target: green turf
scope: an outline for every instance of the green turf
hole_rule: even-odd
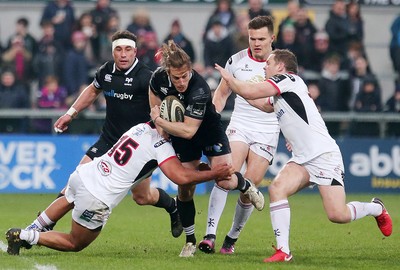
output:
[[[288,264],[264,264],[262,260],[273,253],[271,246],[274,242],[269,215],[268,206],[261,213],[255,210],[236,245],[236,253],[231,256],[204,254],[198,251],[194,258],[179,258],[178,255],[184,243],[184,235],[177,239],[171,236],[169,230],[169,217],[164,210],[146,206],[138,206],[128,197],[115,209],[107,225],[99,237],[89,247],[78,253],[64,253],[41,247],[34,247],[30,250],[21,249],[21,256],[10,256],[4,252],[0,252],[0,269],[77,269],[203,269],[364,269],[382,270],[387,269],[400,269],[400,209],[400,195],[380,195],[393,218],[394,228],[392,237],[384,238],[376,226],[375,220],[370,216],[347,225],[332,224],[327,219],[323,210],[319,195],[311,194],[299,194],[289,199],[292,211],[291,238],[291,249],[295,260]],[[0,199],[0,231],[4,234],[0,239],[6,245],[4,233],[9,227],[24,227],[30,223],[38,211],[43,209],[56,195],[27,195],[1,194]],[[229,194],[227,205],[219,225],[217,243],[218,251],[231,224],[237,193]],[[207,212],[208,196],[196,196],[196,235],[199,242],[205,231]],[[65,232],[69,231],[71,218],[69,214],[57,224],[56,229]],[[348,195],[348,200],[370,201],[372,195]]]

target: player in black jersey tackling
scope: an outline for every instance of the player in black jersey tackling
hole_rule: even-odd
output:
[[[82,111],[92,104],[99,95],[103,93],[106,100],[106,117],[101,134],[97,142],[89,148],[85,155],[79,163],[82,164],[89,162],[95,158],[100,156],[107,152],[118,140],[122,134],[138,123],[146,122],[150,120],[149,114],[150,112],[148,92],[149,81],[152,73],[150,69],[137,59],[136,36],[128,31],[117,31],[112,37],[112,53],[114,61],[107,62],[98,69],[92,83],[86,87],[67,112],[55,122],[54,127],[57,132],[62,132],[68,129],[68,126],[78,113]],[[178,237],[182,232],[182,228],[177,209],[175,200],[168,195],[165,191],[159,188],[150,188],[150,177],[139,184],[136,188],[132,190],[132,198],[140,205],[152,205],[163,208],[170,214],[171,222],[171,232],[174,237]],[[44,230],[48,227],[55,224],[46,215],[43,211],[34,222],[29,226],[31,229]],[[59,197],[64,195],[64,189],[59,195]]]
[[[212,168],[217,164],[225,163],[232,164],[229,143],[224,131],[219,114],[215,110],[211,97],[211,91],[205,80],[193,69],[189,56],[171,40],[167,44],[163,44],[159,52],[162,66],[154,72],[151,78],[149,94],[151,109],[151,116],[155,124],[169,134],[174,148],[184,167],[197,168],[203,153],[209,159]],[[186,243],[181,252],[180,257],[192,257],[196,250],[196,240],[194,232],[195,222],[195,207],[193,199],[195,185],[178,186],[178,193],[177,204],[179,213],[186,236]],[[220,182],[217,184],[226,189],[237,189],[243,192],[252,202],[258,210],[262,210],[264,203],[264,197],[251,182],[243,178],[240,173],[236,172],[229,181]],[[185,109],[184,122],[170,122],[161,118],[159,106],[164,98],[169,95],[175,95],[184,103]]]

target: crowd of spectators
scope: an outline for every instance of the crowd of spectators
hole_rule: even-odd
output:
[[[197,55],[191,42],[183,32],[179,18],[174,19],[170,25],[170,31],[163,37],[159,37],[151,21],[149,12],[143,8],[136,9],[128,25],[121,25],[118,11],[112,7],[110,0],[97,0],[94,7],[76,16],[71,0],[54,0],[48,2],[43,11],[40,21],[41,31],[37,40],[29,31],[29,21],[23,17],[16,20],[15,31],[1,48],[0,70],[1,74],[0,93],[0,108],[67,108],[85,86],[92,81],[95,70],[106,61],[111,60],[111,36],[116,30],[124,28],[134,33],[138,38],[138,57],[154,71],[159,65],[154,57],[160,45],[159,40],[163,42],[172,39],[188,53],[192,60],[195,69],[203,75],[212,88],[216,87],[219,77],[214,68],[215,62],[223,67],[230,56],[248,45],[247,24],[251,18],[261,15],[273,15],[273,10],[267,9],[262,0],[248,0],[248,9],[234,10],[231,0],[217,0],[215,7],[209,17],[202,33],[202,59]],[[287,0],[287,16],[277,24],[275,48],[286,48],[292,50],[297,56],[301,75],[309,86],[310,92],[321,112],[378,112],[383,111],[400,112],[400,83],[396,81],[394,94],[387,102],[382,101],[380,84],[370,66],[364,43],[364,27],[362,14],[358,1],[335,0],[331,6],[328,18],[323,28],[319,29],[314,23],[310,11],[296,0]],[[359,136],[377,136],[375,123],[351,123],[347,125],[341,122],[328,122],[328,128],[333,137],[345,134]],[[0,132],[35,132],[44,133],[51,132],[45,121],[37,120],[27,125],[26,121],[10,121],[0,127]],[[390,54],[395,72],[400,73],[400,14],[391,27],[392,39],[390,43]],[[99,99],[93,110],[104,110],[104,100]],[[388,131],[390,135],[399,136],[400,132],[393,126]],[[232,108],[233,97],[226,106]]]

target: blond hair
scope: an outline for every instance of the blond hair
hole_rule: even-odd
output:
[[[184,66],[191,68],[192,66],[191,60],[187,53],[176,44],[173,40],[169,40],[168,43],[164,43],[161,47],[157,53],[156,58],[160,58],[161,65],[164,69],[168,71],[171,67],[174,68],[180,68]]]

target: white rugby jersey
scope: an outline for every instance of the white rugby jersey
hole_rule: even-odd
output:
[[[249,104],[244,98],[239,95],[236,95],[234,108],[230,121],[235,127],[247,130],[271,133],[279,132],[279,126],[276,117],[274,113],[267,113],[260,110]],[[265,67],[265,61],[256,60],[251,56],[249,47],[233,55],[226,63],[225,69],[236,78],[242,81],[251,82],[261,82],[265,81],[265,73],[263,68]]]
[[[148,123],[143,123],[133,127],[123,134],[120,139],[106,154],[78,167],[77,171],[83,182],[87,190],[94,196],[103,202],[112,209],[125,197],[129,190],[141,181],[151,175],[158,165],[172,158],[176,158],[175,152],[170,142],[165,139]]]
[[[293,160],[299,164],[309,161],[323,153],[335,151],[340,151],[338,146],[333,138],[329,134],[324,121],[311,97],[309,95],[307,86],[301,78],[294,74],[281,74],[273,76],[266,82],[273,85],[279,92],[276,96],[272,97],[274,109],[282,132],[284,136],[291,145],[292,149]]]

